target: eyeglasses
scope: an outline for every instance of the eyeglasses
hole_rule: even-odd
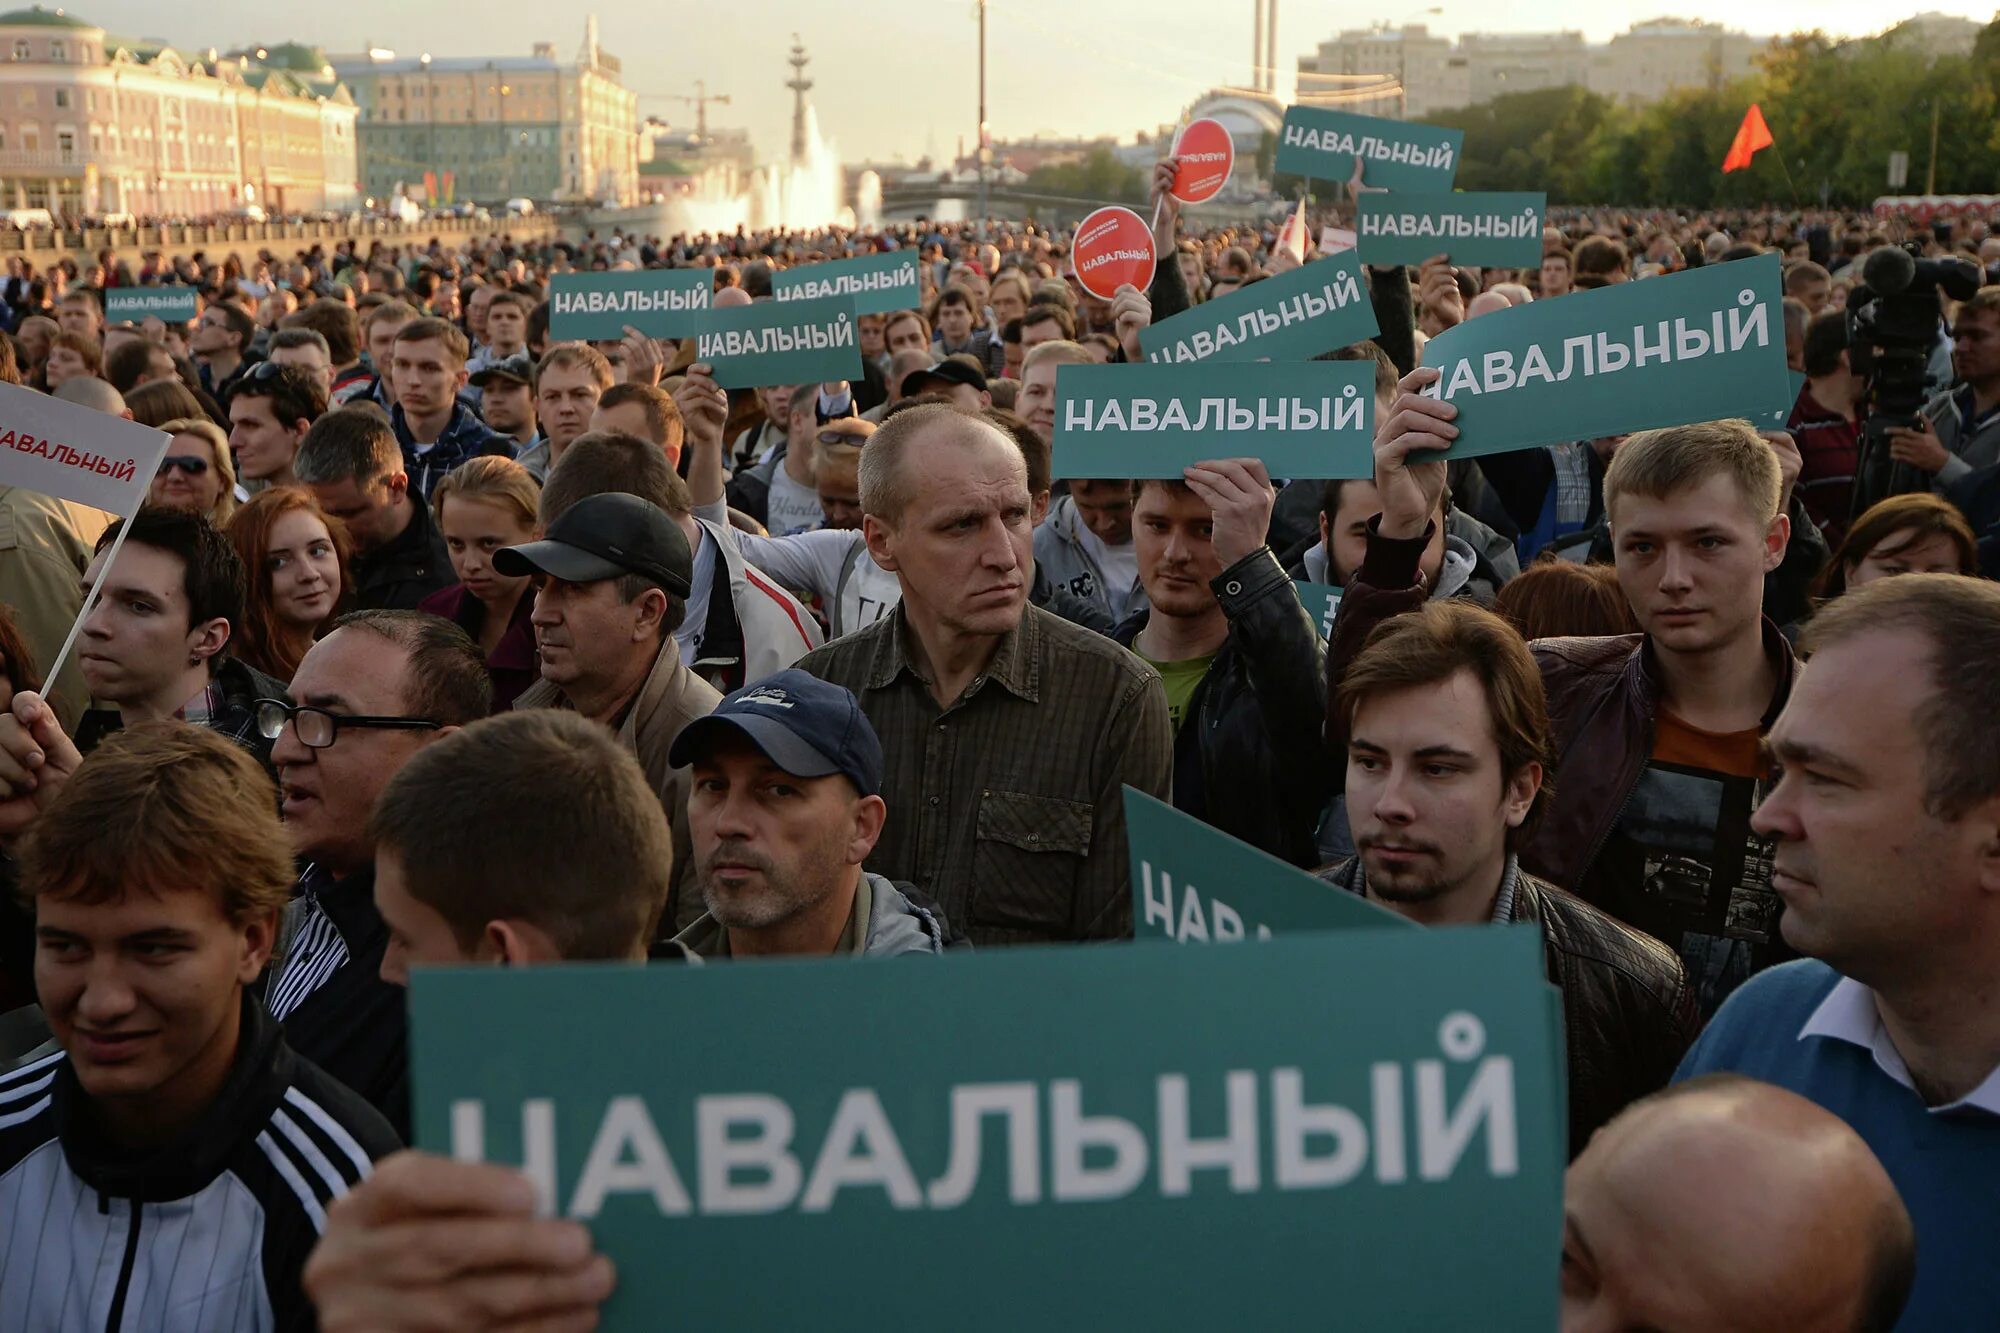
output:
[[[828,445],[852,445],[858,447],[865,445],[871,436],[867,434],[838,430],[822,430],[817,437],[818,443]]]
[[[256,721],[259,732],[265,739],[277,741],[288,722],[292,724],[299,743],[310,749],[322,749],[332,746],[341,728],[415,730],[441,730],[443,724],[432,720],[418,718],[335,714],[318,708],[292,706],[281,700],[259,699],[256,706]]]
[[[209,466],[208,460],[196,455],[168,456],[162,457],[158,471],[160,475],[177,470],[191,477],[198,477],[205,474]]]

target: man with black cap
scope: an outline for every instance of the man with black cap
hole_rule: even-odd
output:
[[[685,615],[693,562],[685,535],[659,506],[628,493],[607,493],[582,499],[550,523],[545,539],[495,551],[493,567],[505,577],[545,575],[532,614],[543,678],[517,698],[515,708],[555,707],[572,709],[611,728],[640,762],[669,816],[678,821],[686,806],[686,772],[670,758],[670,748],[685,725],[712,711],[722,696],[683,664],[673,636]]]
[[[708,910],[677,938],[693,954],[708,959],[758,956],[940,954],[949,936],[940,912],[921,895],[861,868],[885,825],[886,805],[879,793],[884,763],[881,743],[851,691],[789,668],[728,695],[714,712],[687,725],[671,748],[672,761],[693,771],[689,813],[697,880]]]
[[[937,393],[964,410],[976,413],[992,405],[986,373],[969,355],[960,354],[948,357],[926,370],[912,372],[904,377],[901,395],[906,398],[929,393]]]
[[[493,431],[505,437],[514,449],[516,457],[541,442],[534,397],[534,362],[525,351],[490,362],[470,375],[470,384],[480,391],[480,412],[486,423]]]

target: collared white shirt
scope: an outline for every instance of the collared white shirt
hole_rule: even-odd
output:
[[[1847,1042],[1869,1050],[1881,1071],[1904,1086],[1916,1091],[1912,1076],[1883,1023],[1872,990],[1852,979],[1843,976],[1802,1026],[1797,1038],[1824,1037]],[[1968,1095],[1951,1103],[1927,1108],[1933,1115],[1972,1108],[2000,1117],[2000,1068],[1996,1068]]]

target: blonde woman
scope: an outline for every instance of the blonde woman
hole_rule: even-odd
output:
[[[167,421],[161,428],[172,437],[150,489],[150,503],[201,513],[217,528],[226,528],[237,506],[235,470],[227,439],[220,427],[205,418],[182,418]]]

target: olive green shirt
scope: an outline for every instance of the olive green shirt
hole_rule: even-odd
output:
[[[1171,797],[1172,736],[1160,676],[1115,642],[1030,605],[959,699],[940,710],[907,646],[908,624],[901,606],[873,625],[813,650],[797,666],[854,692],[883,743],[888,818],[866,869],[927,891],[978,946],[1130,937],[1132,920],[1122,788],[1127,784],[1165,801]]]

